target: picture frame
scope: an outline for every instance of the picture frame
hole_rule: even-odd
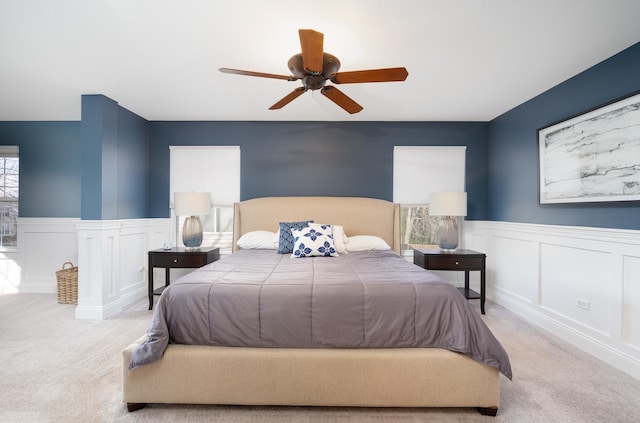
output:
[[[640,201],[640,91],[538,130],[540,178],[540,195],[539,200],[541,204],[596,202]]]

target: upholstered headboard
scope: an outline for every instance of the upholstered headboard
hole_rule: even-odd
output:
[[[276,232],[281,221],[313,220],[317,223],[321,223],[343,225],[346,236],[363,235],[374,235],[381,238],[398,253],[400,253],[400,233],[399,229],[400,213],[399,205],[394,203],[379,199],[355,197],[331,197],[310,196],[306,197],[266,197],[251,199],[234,204],[234,218],[233,251],[237,250],[237,240],[248,231],[264,230]]]

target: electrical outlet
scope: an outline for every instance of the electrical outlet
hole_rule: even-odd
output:
[[[578,308],[580,308],[584,310],[590,310],[590,302],[584,299],[577,298],[577,304]]]

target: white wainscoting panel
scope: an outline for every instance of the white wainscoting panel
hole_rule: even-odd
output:
[[[133,220],[119,220],[79,221],[77,225],[79,269],[78,304],[76,311],[76,319],[105,319],[120,312],[125,307],[147,296],[148,292],[147,254],[149,250],[159,248],[170,239],[170,219],[137,219]]]
[[[605,336],[610,336],[609,310],[611,305],[611,286],[616,282],[610,280],[610,274],[606,270],[612,268],[609,252],[579,248],[572,246],[540,243],[540,280],[544,282],[540,287],[540,305],[561,320],[583,326],[585,330],[596,331]]]
[[[623,260],[623,326],[622,331],[623,341],[628,347],[632,348],[640,355],[640,260],[639,256],[624,255]]]
[[[0,253],[0,293],[57,293],[56,271],[61,269],[65,262],[78,263],[78,252],[75,225],[78,219],[72,218],[18,218],[18,247],[14,250],[10,250]]]
[[[499,234],[492,237],[491,267],[493,270],[490,284],[495,288],[496,292],[500,292],[504,295],[508,295],[520,302],[533,305],[538,303],[538,280],[537,276],[538,258],[537,245],[530,240],[519,237],[515,234]]]
[[[640,231],[597,228],[494,222],[466,221],[464,234],[465,248],[478,249],[470,245],[477,239],[484,239],[487,258],[487,297],[532,323],[554,334],[640,380]],[[486,312],[491,314],[491,307],[489,303]]]
[[[145,273],[147,262],[146,248],[147,246],[147,238],[144,228],[128,228],[124,227],[120,235],[120,242],[129,248],[124,249],[120,249],[120,263],[119,274],[122,281],[120,288],[120,293],[124,294],[137,287],[146,281]],[[139,252],[133,254],[131,252]],[[142,251],[144,254],[138,253]]]

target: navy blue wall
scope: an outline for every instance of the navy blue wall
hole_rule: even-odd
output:
[[[18,145],[20,157],[20,201],[19,216],[24,217],[76,217],[80,216],[81,192],[81,145],[80,122],[0,122],[0,145]]]
[[[82,96],[82,116],[81,123],[82,145],[82,191],[81,216],[83,220],[115,219],[116,215],[116,194],[117,158],[117,138],[118,134],[117,121],[117,112],[118,106],[116,102],[102,95]]]
[[[89,95],[82,98],[82,122],[0,122],[0,143],[21,145],[21,217],[81,217],[86,220],[157,217],[169,217],[169,145],[241,145],[241,199],[264,196],[301,195],[364,196],[392,200],[393,145],[467,145],[467,189],[469,197],[469,219],[484,220],[487,216],[487,123],[311,122],[149,122],[121,107],[115,101],[100,95]]]
[[[118,168],[117,185],[118,189],[117,204],[117,216],[122,219],[129,218],[139,218],[148,217],[149,213],[149,122],[124,108],[118,107]]]
[[[265,196],[307,195],[360,196],[393,200],[393,146],[436,145],[458,145],[467,146],[466,186],[469,204],[468,219],[483,220],[487,218],[487,147],[488,123],[446,122],[150,122],[151,145],[150,156],[150,217],[169,217],[169,145],[239,145],[241,149],[241,200]]]
[[[148,174],[149,154],[148,121],[121,107],[113,100],[101,95],[83,95],[82,100],[82,121],[81,125],[82,143],[82,199],[81,216],[83,220],[95,220],[144,218],[148,216]]]
[[[640,229],[640,202],[562,204],[544,205],[539,204],[539,175],[537,130],[636,91],[640,89],[640,42],[622,52],[515,108],[492,121],[489,130],[489,194],[488,198],[489,208],[488,219],[495,221],[501,221],[630,229]]]

